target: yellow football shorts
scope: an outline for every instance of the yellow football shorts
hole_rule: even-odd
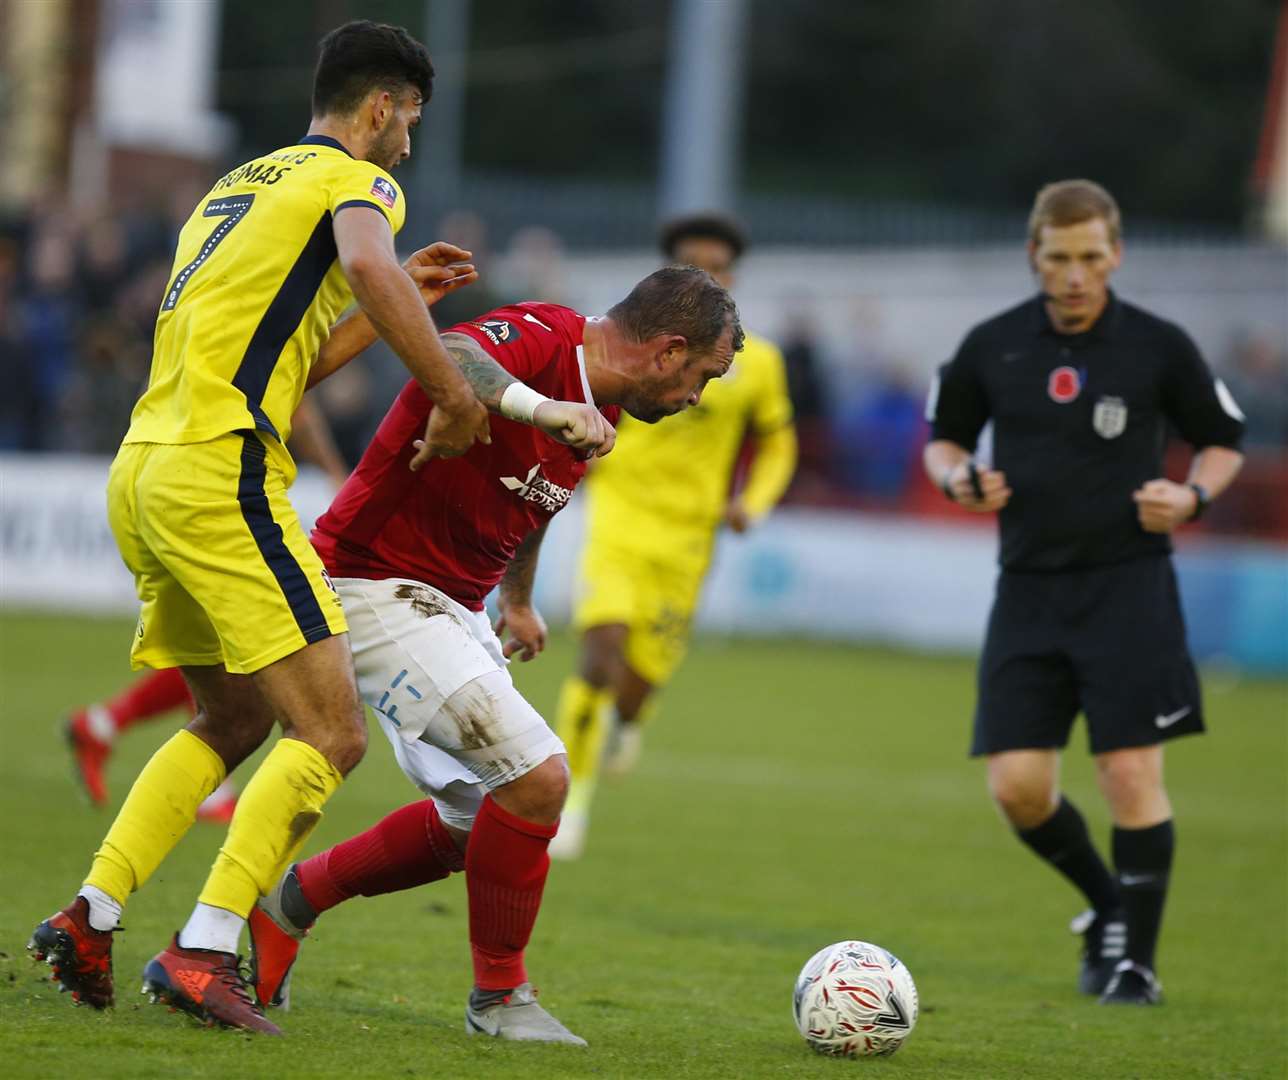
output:
[[[142,609],[131,653],[133,667],[167,668],[182,665],[224,665],[231,673],[250,674],[312,643],[347,630],[341,605],[286,495],[295,470],[289,454],[272,438],[247,430],[192,444],[131,443],[122,446],[112,466],[108,484],[108,519],[125,563],[134,575]]]
[[[666,684],[685,656],[693,617],[708,561],[664,561],[648,558],[637,552],[592,538],[583,547],[572,622],[578,633],[599,625],[625,624],[629,630],[626,648],[626,661],[637,674],[656,687]]]

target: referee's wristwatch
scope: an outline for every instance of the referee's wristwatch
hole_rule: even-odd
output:
[[[1200,518],[1206,510],[1211,501],[1211,497],[1207,490],[1204,486],[1197,483],[1188,483],[1187,486],[1194,492],[1196,500],[1195,508],[1188,520],[1193,521]]]

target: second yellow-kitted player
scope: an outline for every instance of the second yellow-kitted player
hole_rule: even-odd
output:
[[[796,464],[797,444],[783,356],[774,344],[749,333],[728,375],[706,387],[699,405],[654,426],[623,418],[613,454],[598,462],[586,482],[587,526],[574,602],[573,624],[582,637],[579,670],[564,681],[558,705],[558,733],[568,749],[572,784],[559,831],[549,850],[553,857],[576,858],[583,849],[599,767],[625,771],[639,754],[641,723],[654,692],[667,683],[685,655],[692,620],[720,527],[744,533],[769,512],[788,486]],[[739,224],[723,216],[705,213],[678,219],[663,227],[660,245],[669,263],[697,265],[729,288],[746,239]],[[740,491],[733,491],[734,472],[746,437],[755,445],[748,476]]]

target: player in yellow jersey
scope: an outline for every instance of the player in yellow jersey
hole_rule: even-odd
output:
[[[653,693],[667,683],[686,652],[692,618],[720,527],[743,534],[765,516],[785,491],[795,468],[797,445],[782,353],[773,344],[750,333],[731,370],[721,381],[710,384],[699,405],[656,426],[622,418],[614,453],[596,464],[585,482],[587,535],[583,547],[572,621],[582,637],[579,670],[563,682],[557,713],[558,733],[568,749],[571,785],[559,831],[549,850],[555,858],[575,859],[582,851],[600,763],[623,772],[638,755],[641,725]],[[724,215],[704,214],[679,218],[662,227],[661,248],[669,263],[698,265],[728,289],[746,242],[742,227]],[[748,479],[739,492],[731,490],[739,453],[748,434],[755,443]]]
[[[430,94],[433,71],[426,49],[401,29],[362,21],[340,27],[321,40],[309,133],[297,143],[247,163],[218,180],[183,228],[157,324],[151,375],[109,476],[109,520],[124,560],[134,574],[142,609],[131,655],[134,667],[180,667],[197,704],[195,719],[156,753],[137,778],[73,903],[37,927],[30,946],[76,1000],[101,1008],[112,1004],[111,940],[125,900],[145,882],[194,821],[198,804],[281,723],[283,735],[248,782],[191,919],[143,972],[152,995],[212,1022],[279,1035],[248,994],[235,958],[240,932],[255,901],[274,885],[321,817],[322,806],[365,752],[366,733],[341,606],[286,496],[296,468],[285,447],[293,415],[307,387],[343,365],[381,334],[436,405],[412,468],[433,454],[461,454],[478,438],[488,442],[487,413],[438,339],[425,304],[475,277],[460,248],[434,244],[400,267],[392,239],[404,220],[403,196],[388,171],[410,155],[410,132]],[[361,310],[335,323],[354,298]]]

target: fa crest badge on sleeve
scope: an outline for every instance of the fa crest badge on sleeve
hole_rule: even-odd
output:
[[[375,177],[370,193],[392,210],[397,200],[397,191],[393,184],[382,177]]]
[[[1096,402],[1093,410],[1092,421],[1094,431],[1104,439],[1112,439],[1122,435],[1127,425],[1128,411],[1126,403],[1122,398],[1111,396],[1101,396]]]

